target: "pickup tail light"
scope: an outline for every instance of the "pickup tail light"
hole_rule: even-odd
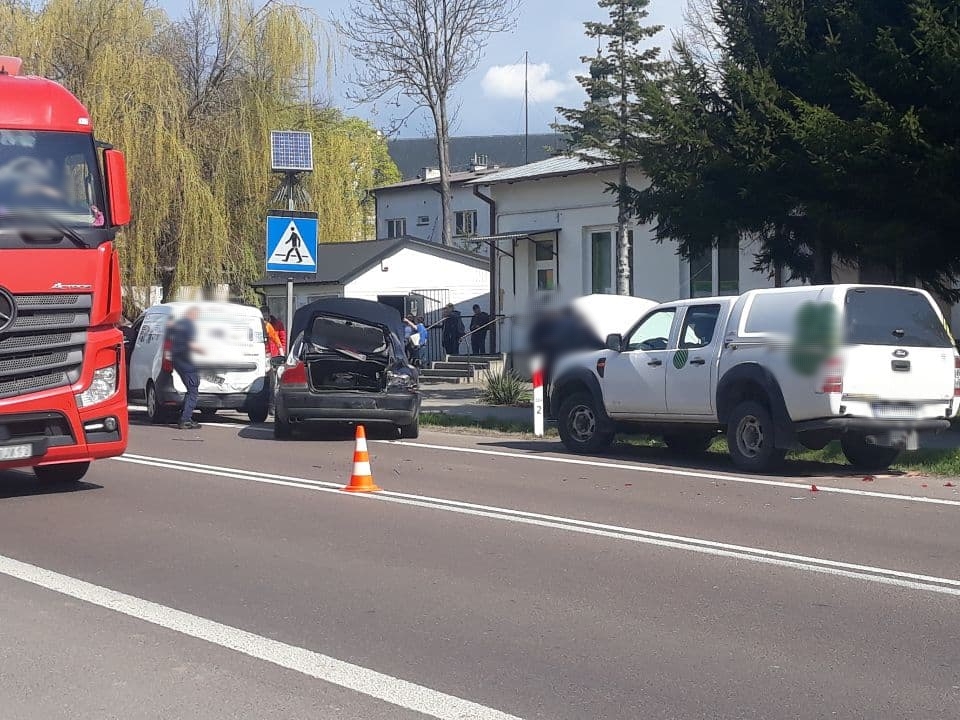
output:
[[[307,367],[303,362],[298,361],[296,364],[291,364],[285,367],[283,372],[280,376],[280,385],[285,388],[294,389],[304,389],[308,388]]]
[[[161,368],[162,371],[168,373],[173,372],[174,368],[172,354],[172,342],[169,340],[165,340],[163,347],[163,354]]]
[[[955,356],[954,384],[954,397],[960,397],[960,356]]]
[[[842,360],[839,358],[832,358],[826,362],[825,370],[825,374],[821,392],[825,394],[842,394],[843,390],[843,371]]]

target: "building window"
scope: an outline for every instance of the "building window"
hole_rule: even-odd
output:
[[[534,243],[536,267],[536,276],[537,290],[541,292],[550,292],[556,290],[556,260],[553,240],[547,241],[538,241]]]
[[[418,216],[417,221],[417,226],[421,227],[424,226],[428,226],[430,223],[430,216]]]
[[[613,236],[611,232],[596,232],[591,234],[591,241],[590,245],[591,253],[591,292],[595,294],[613,294]]]
[[[477,234],[477,211],[473,210],[469,211],[459,211],[455,213],[455,236],[469,236]]]
[[[397,219],[387,219],[387,238],[398,238],[406,236],[406,218],[399,218]]]
[[[708,297],[713,296],[713,253],[712,249],[689,258],[689,285],[691,298]]]
[[[739,295],[739,277],[740,255],[739,242],[734,238],[720,243],[717,251],[718,255],[718,295],[725,296]]]

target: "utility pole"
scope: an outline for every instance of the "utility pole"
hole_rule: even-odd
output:
[[[529,164],[529,52],[525,51],[524,97],[525,115],[524,154],[525,160],[525,164]]]

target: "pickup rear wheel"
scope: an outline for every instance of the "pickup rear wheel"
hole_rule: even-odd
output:
[[[774,447],[774,423],[769,410],[764,406],[754,401],[744,401],[735,407],[729,419],[727,430],[727,437],[729,452],[734,463],[739,469],[749,472],[765,472],[773,469],[783,461],[787,451]]]
[[[844,455],[854,468],[862,471],[877,472],[888,469],[896,460],[900,453],[899,449],[868,444],[864,435],[857,433],[846,433],[841,438],[841,448]]]
[[[561,440],[568,451],[580,454],[597,452],[610,446],[614,438],[614,433],[602,430],[600,426],[600,413],[592,396],[586,393],[577,393],[564,400],[561,405],[558,415],[558,427]]]

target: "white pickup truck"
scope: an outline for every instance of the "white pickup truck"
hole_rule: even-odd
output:
[[[556,366],[548,393],[548,408],[566,448],[575,453],[601,452],[620,431],[661,436],[670,448],[685,454],[704,452],[720,431],[725,432],[733,461],[742,471],[763,472],[773,469],[791,448],[819,449],[838,439],[849,462],[863,470],[878,471],[891,466],[902,449],[917,449],[919,432],[946,430],[957,409],[960,392],[960,359],[940,310],[930,295],[920,289],[884,286],[840,285],[755,290],[736,297],[705,298],[665,303],[651,308],[621,334],[607,337],[607,350],[565,356]]]

